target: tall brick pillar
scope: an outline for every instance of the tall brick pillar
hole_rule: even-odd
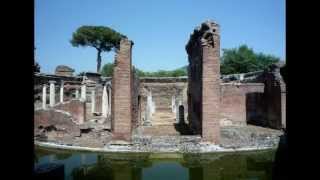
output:
[[[189,112],[191,127],[196,133],[201,132],[203,140],[217,144],[219,143],[220,137],[220,122],[219,124],[220,116],[220,44],[219,25],[212,21],[203,22],[200,27],[196,28],[191,36],[186,48],[189,56],[189,72],[188,83],[190,84],[188,88],[189,98],[190,98],[188,107],[192,107]]]
[[[127,39],[122,39],[120,43],[120,48],[115,58],[115,65],[113,73],[112,82],[112,122],[111,126],[114,140],[120,140],[131,141],[132,115],[132,77],[131,58],[132,48],[133,42]]]

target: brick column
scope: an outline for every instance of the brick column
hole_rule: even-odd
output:
[[[192,131],[196,134],[201,133],[203,141],[219,144],[220,134],[220,57],[220,44],[219,25],[212,21],[206,21],[194,30],[193,34],[191,34],[190,39],[186,46],[189,60],[188,75],[188,99],[189,121]]]
[[[112,82],[112,124],[113,140],[120,140],[131,141],[132,105],[132,82],[131,51],[133,42],[127,39],[122,39],[120,43],[120,48],[116,56],[115,61],[115,65],[113,73]]]
[[[216,26],[216,34],[213,34],[213,42],[208,43],[208,40],[205,40],[202,45],[203,45],[203,57],[202,62],[203,60],[202,67],[203,71],[202,72],[202,106],[202,130],[203,140],[213,142],[218,145],[220,137],[220,125],[219,121],[220,117],[219,118],[220,112],[220,38],[218,32],[218,26]]]

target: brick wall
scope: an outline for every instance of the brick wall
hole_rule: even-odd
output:
[[[202,134],[204,141],[208,141],[213,142],[217,144],[220,142],[220,38],[218,33],[213,36],[213,45],[208,44],[203,47],[203,60],[202,65],[203,69],[202,74],[203,81],[202,88],[202,119],[203,123],[202,127],[203,131]],[[218,31],[218,25],[216,28]]]
[[[140,82],[138,77],[136,73],[133,72],[132,77],[132,87],[131,91],[132,95],[132,128],[137,128],[140,123],[139,116],[139,101],[140,87]]]
[[[262,77],[265,84],[265,91],[264,95],[265,105],[265,115],[267,120],[266,124],[267,126],[272,128],[279,129],[283,127],[285,127],[286,121],[285,123],[286,117],[286,91],[285,84],[280,74],[280,68],[276,68],[265,72]]]
[[[261,104],[263,101],[262,97],[264,90],[264,83],[243,83],[239,84],[229,83],[221,83],[221,104],[220,108],[221,114],[221,122],[220,120],[221,125],[246,125],[247,121],[254,120],[261,120],[263,113],[263,105]]]
[[[40,135],[42,129],[47,127],[54,126],[58,131],[62,133],[61,135],[66,136],[80,136],[80,130],[78,126],[73,122],[72,121],[71,117],[68,113],[57,111],[54,109],[48,109],[46,110],[36,110],[34,113],[34,135]]]
[[[54,108],[60,110],[62,110],[68,112],[72,115],[72,117],[76,123],[81,124],[86,121],[86,103],[79,100],[73,100],[66,102],[57,104]]]

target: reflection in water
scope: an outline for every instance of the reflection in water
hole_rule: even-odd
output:
[[[272,164],[274,157],[274,151],[251,152],[241,153],[223,153],[201,154],[187,154],[181,155],[181,158],[149,158],[150,154],[145,153],[125,154],[102,154],[96,153],[49,150],[40,148],[36,148],[36,166],[50,162],[63,163],[65,166],[65,179],[83,180],[88,179],[123,180],[149,180],[172,179],[191,180],[224,179],[230,180],[239,179],[255,179],[264,180],[271,179]]]

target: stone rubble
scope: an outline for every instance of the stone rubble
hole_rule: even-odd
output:
[[[54,140],[54,134],[50,141],[46,140],[48,142],[63,145],[86,147],[99,148],[104,151],[113,152],[168,152],[191,153],[224,152],[223,151],[249,150],[269,148],[276,148],[280,139],[281,131],[258,127],[253,126],[243,127],[231,126],[221,128],[221,143],[218,145],[201,141],[201,137],[196,135],[180,136],[148,136],[137,134],[133,135],[131,143],[120,140],[112,140],[112,135],[109,129],[102,129],[103,124],[98,127],[98,123],[91,122],[80,126],[81,133],[81,137],[67,137]],[[37,141],[41,141],[41,139],[37,139]]]

